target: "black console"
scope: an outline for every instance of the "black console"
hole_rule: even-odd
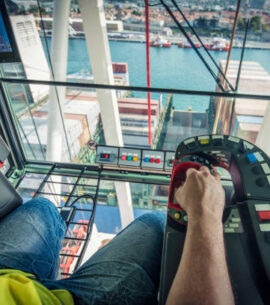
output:
[[[185,179],[185,172],[189,167],[198,168],[203,165],[208,167],[212,172],[220,167],[228,171],[231,175],[232,185],[225,185],[226,197],[226,205],[223,218],[223,223],[228,267],[235,296],[236,304],[247,305],[253,305],[270,304],[270,159],[266,154],[253,144],[235,137],[218,135],[207,135],[190,138],[181,143],[176,150],[169,195],[168,210],[162,257],[159,304],[165,304],[168,294],[182,255],[188,218],[184,211],[176,202],[174,197],[175,191]]]
[[[7,179],[2,173],[0,170],[0,195],[1,193],[0,200],[0,220],[4,217],[22,204],[22,199],[15,189]],[[7,158],[9,154],[9,150],[7,146],[1,136],[0,137],[0,162],[1,166]]]

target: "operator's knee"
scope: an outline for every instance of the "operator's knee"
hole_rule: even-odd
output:
[[[58,215],[59,213],[57,209],[53,203],[47,199],[45,198],[35,198],[26,202],[22,207],[28,211],[28,213],[32,213],[44,215],[45,214]]]
[[[60,215],[56,207],[52,202],[45,198],[34,198],[23,204],[22,208],[27,215],[34,218],[35,220],[40,219],[41,224],[42,223],[47,222],[51,224],[49,225],[60,226],[64,231],[65,229],[65,224]],[[22,212],[21,210],[20,213]]]
[[[164,232],[166,220],[166,213],[157,211],[155,211],[148,213],[144,214],[136,219],[136,220],[141,221],[157,231],[158,232],[163,234]]]

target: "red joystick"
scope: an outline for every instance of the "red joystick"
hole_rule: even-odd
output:
[[[184,162],[177,164],[179,160],[174,161],[174,167],[173,167],[170,186],[169,193],[168,204],[168,208],[174,210],[179,211],[183,211],[183,209],[177,202],[175,198],[175,194],[177,190],[185,181],[186,177],[186,173],[189,168],[193,168],[197,170],[199,170],[200,169],[202,165],[197,163],[189,162]]]

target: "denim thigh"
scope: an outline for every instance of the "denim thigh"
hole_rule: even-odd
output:
[[[57,281],[46,280],[41,283],[50,289],[68,289],[72,294],[76,304],[84,305],[101,304],[119,305],[124,304],[157,304],[157,294],[159,282],[163,238],[165,223],[165,213],[155,212],[145,214],[138,218],[122,231],[108,244],[101,249],[95,254],[74,273],[70,278]]]
[[[65,225],[56,207],[49,200],[42,198],[38,198],[29,201],[19,207],[0,221],[0,269],[18,269],[26,272],[35,274],[39,279],[54,279],[58,269],[58,259],[61,247],[61,242],[65,232]]]

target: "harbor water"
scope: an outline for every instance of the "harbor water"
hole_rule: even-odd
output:
[[[215,91],[216,87],[215,81],[196,54],[194,50],[178,48],[175,44],[168,48],[150,48],[151,72],[151,86],[156,87],[182,89],[205,90]],[[130,85],[139,86],[146,86],[146,70],[145,47],[145,43],[110,41],[111,58],[113,62],[127,62],[129,71]],[[85,39],[69,39],[68,62],[68,69],[67,73],[73,73],[85,70],[91,71]],[[174,95],[174,105],[176,109],[187,110],[189,106],[195,111],[206,111],[209,101],[208,97],[181,95]],[[270,74],[270,50],[245,49],[244,61],[254,61],[260,63],[263,68]],[[226,59],[228,52],[215,51],[211,51],[211,54],[218,64],[221,59]],[[240,60],[241,49],[237,48],[232,51],[231,60]],[[216,73],[216,70],[204,51],[200,50]],[[146,97],[146,93],[134,92],[134,96],[139,97]],[[159,98],[159,94],[152,94],[152,98]],[[42,40],[45,48],[44,38]],[[162,101],[166,102],[164,96]]]

